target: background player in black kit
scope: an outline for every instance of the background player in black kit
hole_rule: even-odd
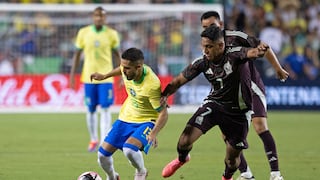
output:
[[[261,78],[259,73],[255,67],[252,61],[249,61],[250,74],[252,82],[252,86],[251,86],[253,93],[252,106],[254,114],[252,116],[252,120],[253,126],[256,132],[259,136],[263,143],[268,160],[269,165],[271,170],[270,176],[270,180],[284,180],[280,172],[278,158],[275,141],[271,133],[268,128],[267,121],[267,108],[264,83]],[[269,47],[267,45],[256,38],[239,31],[224,30],[225,34],[225,39],[226,47],[238,46],[253,47]],[[277,75],[280,80],[285,80],[288,78],[288,74],[281,66],[277,58],[270,47],[266,52],[265,57],[272,65]],[[200,19],[201,20],[201,24],[204,29],[212,24],[216,24],[218,27],[222,28],[223,24],[218,13],[215,11],[209,11],[204,13],[203,13]],[[240,156],[241,160],[239,167],[241,174],[237,180],[254,180],[253,175],[243,155]]]
[[[163,97],[167,97],[174,93],[181,86],[195,78],[202,72],[211,84],[212,88],[209,94],[203,103],[189,120],[179,139],[177,150],[178,150],[179,157],[172,161],[163,169],[162,176],[169,177],[174,174],[177,169],[190,159],[189,153],[195,141],[213,127],[218,125],[225,137],[226,143],[225,171],[222,177],[223,180],[232,179],[232,175],[237,169],[239,165],[241,152],[248,147],[246,139],[248,131],[248,122],[250,118],[248,114],[251,107],[251,99],[252,97],[250,89],[251,85],[250,80],[241,82],[247,82],[240,85],[241,78],[248,79],[250,73],[247,62],[248,58],[256,58],[264,55],[265,51],[257,48],[234,47],[230,48],[225,48],[224,33],[218,26],[213,25],[204,30],[201,34],[201,44],[204,54],[204,56],[194,61],[188,66],[176,77],[168,84],[162,94]],[[240,86],[246,86],[249,92],[242,93],[243,88]],[[238,96],[241,92],[242,96]]]

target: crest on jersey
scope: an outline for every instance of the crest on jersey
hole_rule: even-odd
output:
[[[100,42],[97,40],[94,41],[94,46],[97,47],[101,46],[100,45]]]
[[[226,63],[225,63],[223,67],[225,72],[226,72],[227,75],[231,74],[233,71],[232,72],[232,67],[229,61]]]
[[[135,97],[136,95],[136,91],[135,93],[134,89],[130,88],[129,91],[131,95]]]

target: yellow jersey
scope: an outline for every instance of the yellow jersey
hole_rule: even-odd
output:
[[[120,39],[117,31],[107,26],[103,26],[102,30],[96,31],[95,25],[89,25],[80,29],[77,35],[75,45],[78,50],[83,50],[84,56],[84,62],[81,77],[81,82],[88,83],[98,83],[113,82],[113,78],[109,78],[105,80],[101,81],[97,81],[91,82],[90,79],[90,75],[95,72],[104,73],[111,71],[114,67],[113,68],[112,55],[112,50],[119,48],[120,44]]]
[[[137,82],[133,80],[127,80],[123,72],[123,68],[124,67],[120,66],[122,74],[122,76],[128,96],[125,101],[120,110],[119,115],[119,119],[126,122],[137,123],[149,122],[153,119],[155,121],[158,117],[159,113],[162,109],[162,106],[160,105],[161,89],[160,81],[156,74],[152,70],[149,66],[145,65],[143,67],[143,74],[141,79]]]

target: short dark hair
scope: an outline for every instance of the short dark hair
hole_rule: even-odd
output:
[[[105,15],[106,11],[103,7],[99,6],[95,8],[94,11],[102,11]]]
[[[213,41],[215,41],[219,39],[224,36],[223,32],[217,25],[213,24],[212,24],[201,33],[201,37],[206,37]]]
[[[216,19],[220,21],[221,19],[219,13],[216,11],[208,11],[204,13],[203,13],[200,20],[203,21],[201,20],[207,19],[211,17],[215,17]]]
[[[130,48],[126,50],[123,52],[121,57],[123,58],[121,59],[125,59],[133,62],[140,60],[144,60],[144,56],[142,51],[140,49],[133,47],[131,48]]]

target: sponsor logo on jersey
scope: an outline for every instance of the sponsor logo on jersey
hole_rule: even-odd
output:
[[[212,69],[210,68],[204,73],[212,75],[213,73]]]

